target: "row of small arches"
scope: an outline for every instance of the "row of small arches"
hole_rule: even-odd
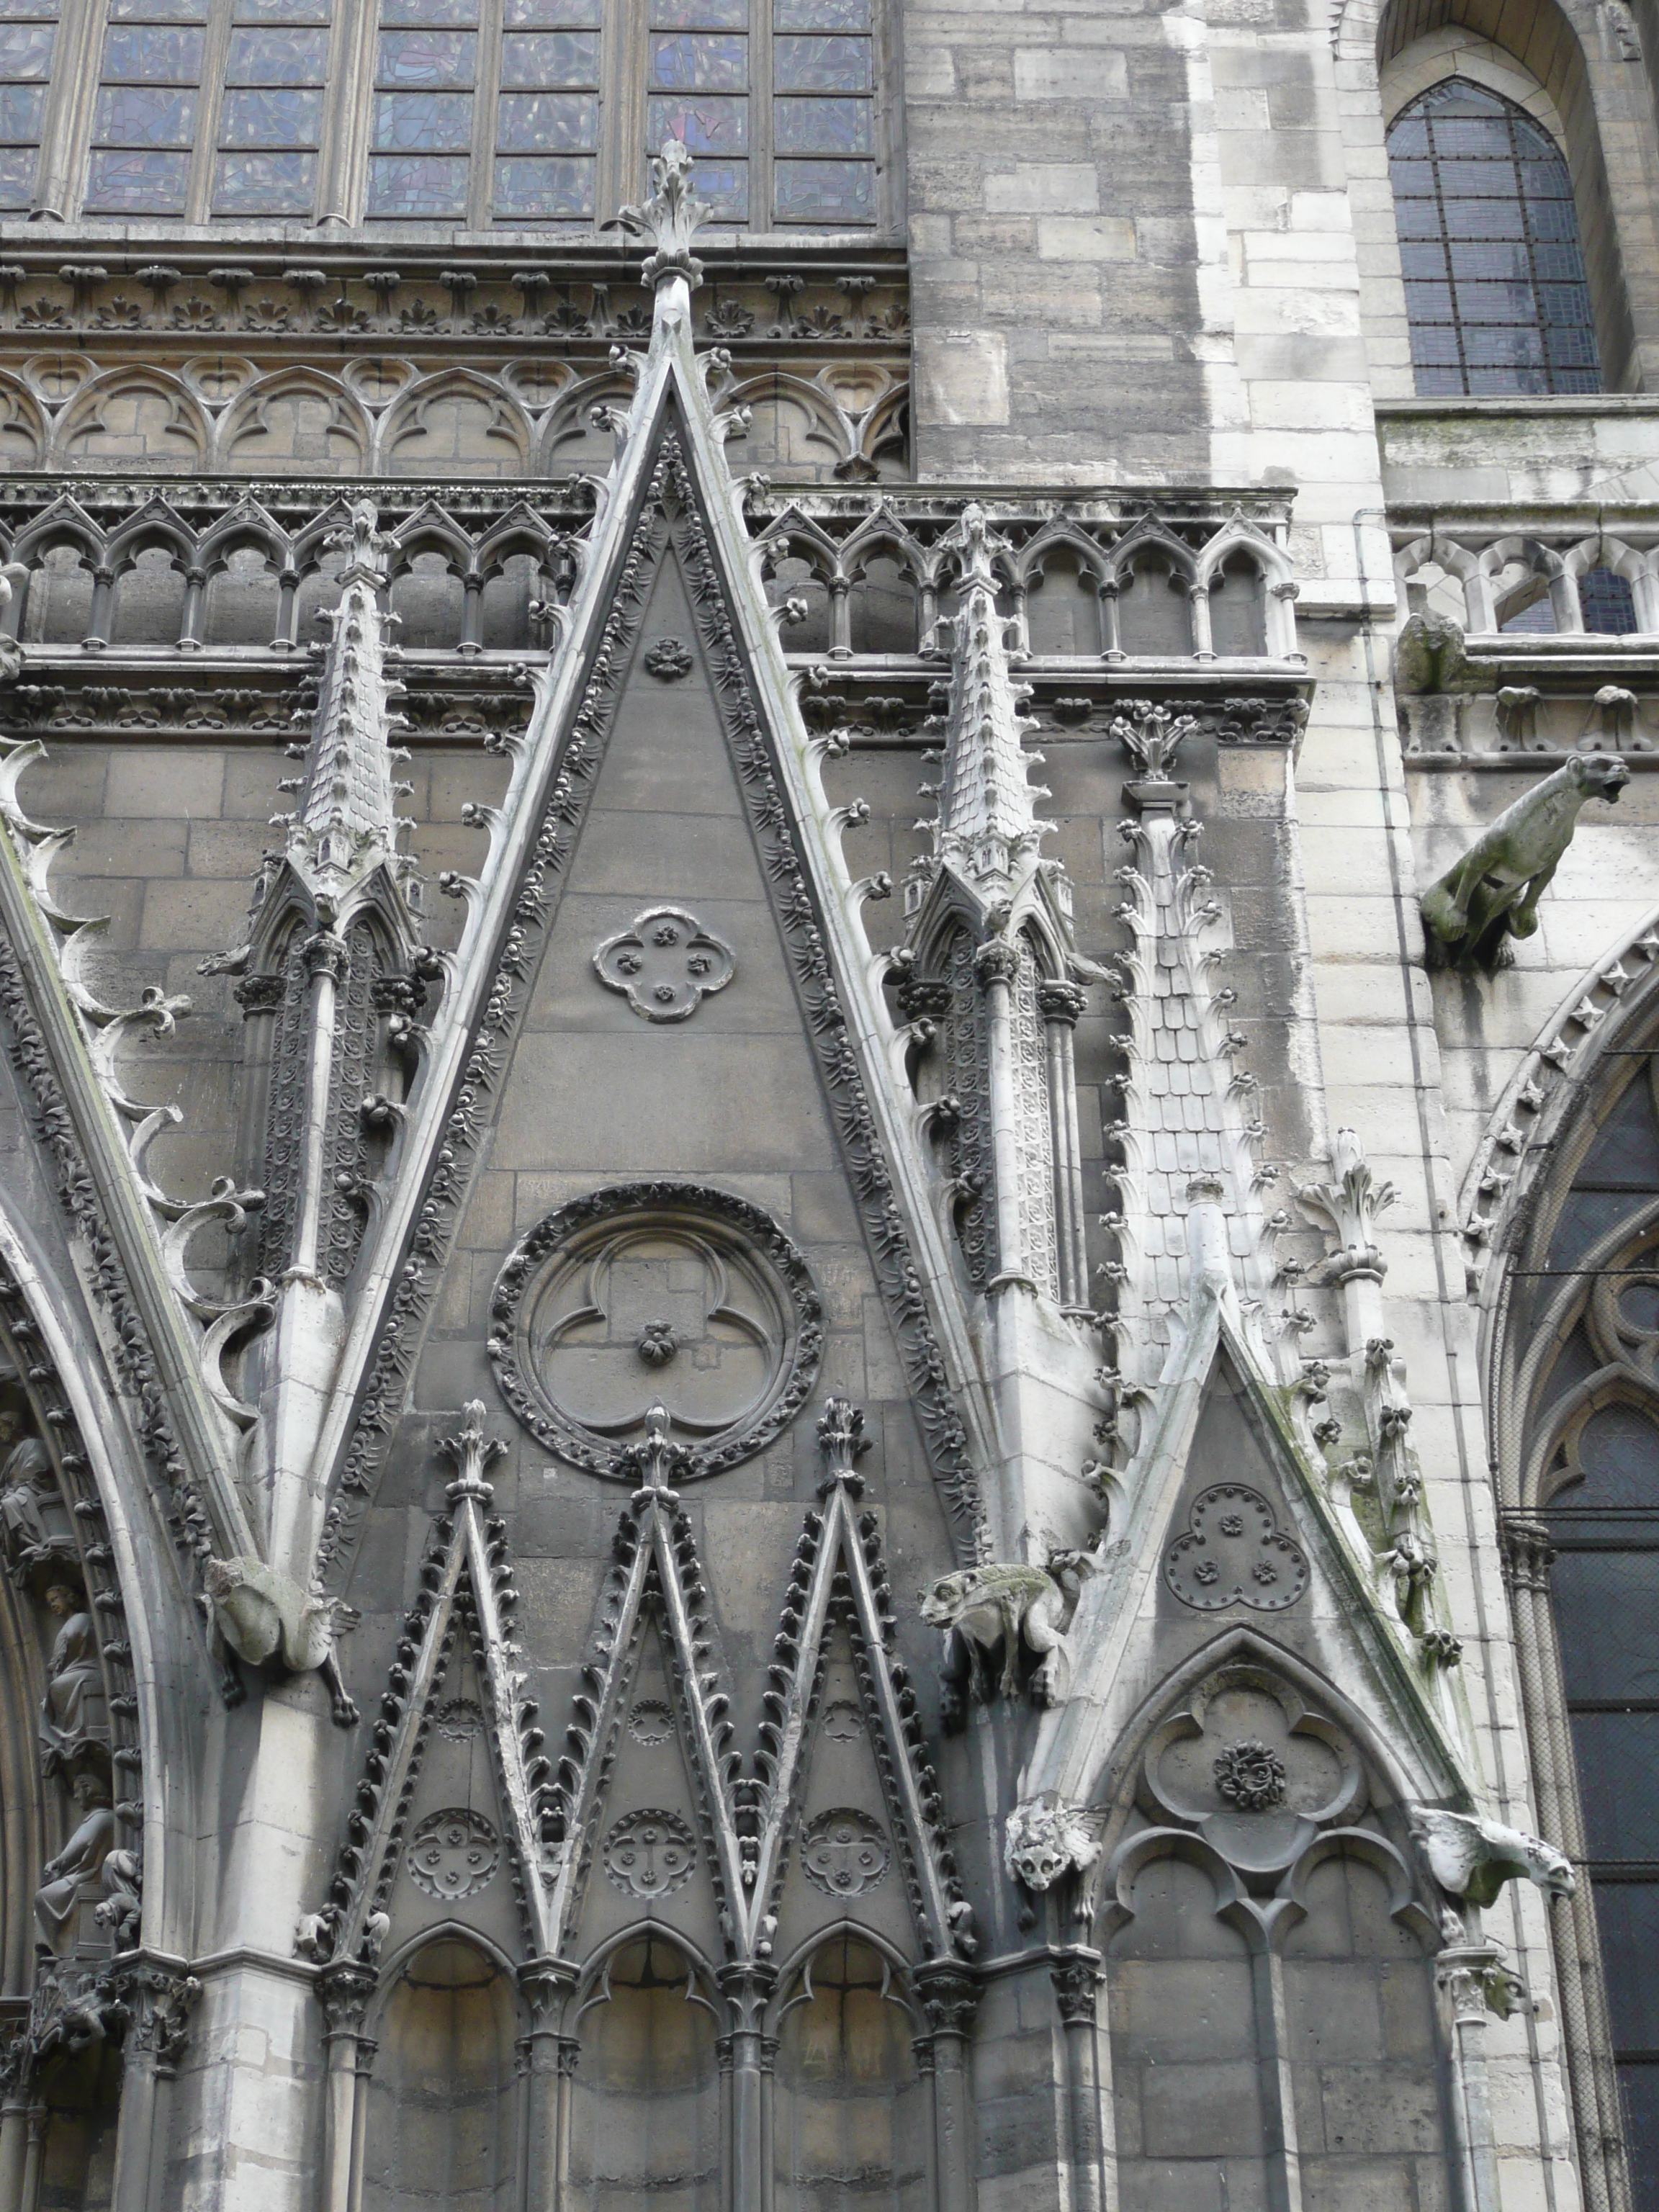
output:
[[[336,604],[345,552],[328,544],[343,518],[332,509],[291,537],[252,501],[198,534],[159,499],[114,532],[104,534],[73,501],[64,501],[17,536],[11,551],[18,586],[5,623],[23,641],[42,646],[295,650],[316,638],[318,617]],[[1001,602],[1015,649],[1036,658],[1228,658],[1282,655],[1295,647],[1284,572],[1267,542],[1225,540],[1195,552],[1170,535],[1134,532],[1110,553],[1062,538],[1033,540],[1010,565]],[[575,569],[568,539],[526,506],[477,538],[430,502],[390,532],[390,603],[404,650],[515,651],[546,642],[535,610],[568,594]],[[781,532],[761,544],[770,597],[804,600],[806,618],[785,634],[791,650],[811,653],[913,656],[933,643],[937,622],[954,609],[953,571],[940,550],[869,534],[826,561],[822,546]]]
[[[1397,551],[1396,565],[1411,611],[1448,617],[1469,634],[1628,635],[1659,634],[1659,548],[1638,548],[1597,533],[1564,546],[1511,532],[1474,547],[1437,532],[1412,539]]]

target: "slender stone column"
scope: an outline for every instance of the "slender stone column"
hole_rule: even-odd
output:
[[[761,2031],[765,2008],[775,1983],[775,1972],[770,1966],[741,1962],[721,1969],[717,1978],[728,2008],[731,2079],[732,2127],[731,2200],[733,2212],[763,2212],[764,2189],[764,2083],[774,2045]]]
[[[1038,984],[1037,1002],[1045,1024],[1048,1082],[1054,1163],[1057,1240],[1062,1306],[1080,1311],[1088,1306],[1088,1277],[1085,1229],[1083,1171],[1073,1054],[1073,1030],[1086,1005],[1086,993],[1081,985],[1060,980],[1045,980]]]
[[[525,2202],[526,2212],[550,2212],[562,2203],[562,2142],[568,2102],[568,2081],[580,2045],[561,2033],[559,2025],[567,2001],[577,1981],[576,1969],[565,1962],[538,1960],[520,1969],[520,1983],[532,2016],[524,2079],[527,2109],[526,2130]]]
[[[166,2203],[165,2171],[173,2081],[189,2040],[189,2016],[202,1992],[198,1979],[170,1966],[143,1960],[122,1974],[121,1995],[132,2014],[125,2040],[112,2204],[113,2212],[161,2212]]]
[[[940,2212],[970,2212],[975,2200],[975,2151],[969,2041],[981,1994],[975,1978],[960,1966],[937,1961],[918,1969],[914,1980],[927,2025],[933,2062],[935,2203]]]
[[[32,2102],[27,2114],[27,2145],[18,2212],[38,2212],[46,2140],[49,2122],[49,2111],[44,2100]]]
[[[995,1289],[1012,1285],[1034,1289],[1025,1257],[1020,1200],[1018,1113],[1015,1085],[1013,989],[1020,957],[1018,948],[1005,939],[992,938],[979,946],[975,957],[975,975],[985,995],[988,1018],[991,1134],[995,1182],[994,1206],[998,1244],[996,1273],[987,1288]]]
[[[1452,2118],[1468,2212],[1500,2212],[1500,2197],[1485,2048],[1489,1977],[1500,1969],[1500,1954],[1494,1945],[1476,1943],[1449,1947],[1436,1960],[1437,1982],[1449,2001],[1451,2017],[1452,2070]]]
[[[349,2212],[358,2124],[357,2110],[360,2100],[359,2045],[366,2012],[375,1987],[376,1977],[368,1969],[345,1963],[327,1967],[318,1980],[317,1992],[325,2015],[326,2097],[319,2195],[320,2212]]]
[[[1057,2008],[1063,2026],[1066,2059],[1066,2100],[1073,2212],[1113,2212],[1115,2206],[1115,2160],[1109,2157],[1109,2115],[1103,2097],[1098,2045],[1098,2004],[1102,1964],[1098,1952],[1079,1947],[1051,1964],[1051,1973]]]
[[[378,2045],[375,2040],[361,2035],[357,2038],[355,2061],[356,2082],[348,2205],[348,2212],[361,2212],[364,2185],[364,2158],[369,2099],[368,2091]]]

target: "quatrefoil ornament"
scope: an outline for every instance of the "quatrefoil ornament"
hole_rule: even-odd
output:
[[[684,1021],[694,1014],[703,998],[725,988],[735,973],[735,957],[730,947],[702,927],[693,914],[675,907],[652,908],[636,915],[629,928],[605,939],[593,953],[593,965],[603,984],[627,998],[634,1012],[654,1024]]]

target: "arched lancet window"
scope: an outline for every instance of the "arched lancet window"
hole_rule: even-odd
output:
[[[808,1961],[780,2012],[774,2129],[774,2194],[777,2212],[920,2212],[927,2177],[927,2118],[918,2107],[920,2083],[912,2052],[913,2021],[895,1989],[892,1971],[873,1947],[849,1935],[833,1936]]]
[[[715,2015],[684,1954],[667,1939],[649,1938],[628,1944],[611,1956],[578,2015],[580,2053],[572,2087],[569,2203],[575,2212],[629,2212],[647,2203],[659,2212],[716,2212],[721,2200],[720,2097]]]
[[[1570,177],[1564,160],[1550,136],[1513,102],[1464,78],[1450,78],[1408,103],[1389,130],[1388,148],[1418,393],[1504,394],[1598,392],[1602,380]]]
[[[1659,2006],[1653,1991],[1652,1960],[1659,1952],[1659,1063],[1642,1058],[1592,1139],[1563,1199],[1543,1210],[1530,1247],[1510,1277],[1508,1332],[1525,1414],[1522,1505],[1510,1524],[1510,1561],[1540,1804],[1553,1808],[1561,1840],[1588,1876],[1571,1907],[1555,1916],[1577,2127],[1587,2160],[1606,2158],[1605,2142],[1624,2136],[1636,2212],[1659,2212]]]

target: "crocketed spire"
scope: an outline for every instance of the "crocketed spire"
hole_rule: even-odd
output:
[[[1029,783],[1029,765],[1042,756],[1024,754],[1021,738],[1037,726],[1020,711],[1030,696],[1030,688],[1012,679],[1006,640],[1006,619],[998,612],[993,555],[1004,544],[991,530],[983,507],[971,502],[949,542],[963,550],[958,611],[951,621],[952,664],[945,714],[934,723],[944,733],[939,814],[932,826],[936,859],[990,902],[1004,899],[1035,863],[1046,827],[1036,817],[1035,800],[1048,793]]]
[[[365,501],[352,506],[350,526],[332,541],[350,548],[339,605],[327,618],[333,629],[324,658],[311,738],[295,752],[306,760],[299,805],[289,821],[288,860],[317,893],[338,903],[344,896],[382,863],[395,864],[398,827],[391,763],[408,756],[388,742],[404,718],[392,710],[404,687],[386,674],[386,618],[379,598],[386,585],[385,541],[378,533],[375,507]]]

